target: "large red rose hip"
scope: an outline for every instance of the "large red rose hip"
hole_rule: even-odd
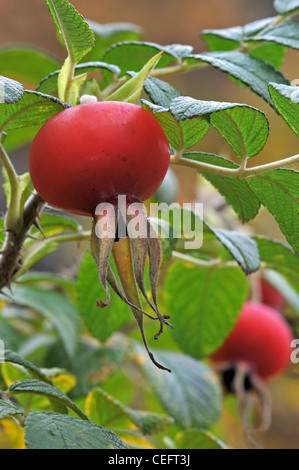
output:
[[[127,196],[129,200],[146,200],[156,192],[163,180],[169,166],[170,156],[169,144],[162,128],[152,115],[139,106],[130,103],[106,101],[79,105],[67,109],[52,117],[40,130],[33,141],[30,151],[29,165],[32,182],[36,190],[45,201],[66,211],[82,215],[93,216],[96,206],[100,203],[120,194]]]

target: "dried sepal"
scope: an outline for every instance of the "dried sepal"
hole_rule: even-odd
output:
[[[113,255],[115,263],[122,286],[128,300],[133,306],[130,307],[140,330],[143,342],[148,354],[152,361],[158,368],[166,370],[172,372],[156,361],[153,354],[149,349],[146,338],[144,328],[144,314],[141,310],[142,306],[138,291],[138,288],[133,268],[131,250],[129,238],[125,237],[114,244],[113,251]]]
[[[106,293],[106,301],[98,300],[98,305],[102,307],[109,305],[110,301],[110,293],[107,282],[107,277],[111,252],[114,244],[116,231],[116,225],[117,221],[115,211],[113,206],[107,203],[107,207],[103,210],[104,214],[97,214],[94,218],[90,243],[91,251],[93,258],[94,258],[98,268],[99,280]]]
[[[169,316],[163,316],[160,312],[158,307],[157,296],[159,273],[161,262],[161,248],[160,243],[157,232],[153,226],[147,220],[148,228],[148,237],[149,245],[148,243],[149,255],[149,275],[151,287],[151,293],[153,301],[155,306],[155,310],[160,321],[160,328],[159,332],[155,335],[155,339],[157,339],[163,331],[164,324],[172,328],[174,326],[165,320],[169,318]]]
[[[159,310],[157,300],[157,291],[159,272],[161,260],[161,249],[159,239],[156,232],[147,220],[145,209],[143,203],[135,202],[126,207],[124,200],[118,198],[118,202],[105,203],[98,206],[93,223],[90,245],[92,255],[97,265],[100,283],[106,294],[106,299],[97,301],[98,307],[106,307],[110,301],[110,293],[109,286],[130,308],[137,322],[146,349],[151,359],[158,368],[168,370],[156,361],[148,346],[144,330],[144,316],[160,321],[160,329],[154,337],[156,340],[162,332],[164,324],[173,327],[165,320],[169,319],[169,315],[162,315]],[[152,300],[148,296],[144,279],[147,256],[149,259],[149,275]],[[145,312],[140,298],[140,293],[153,311],[154,315]],[[115,273],[109,263],[112,254],[117,273]]]

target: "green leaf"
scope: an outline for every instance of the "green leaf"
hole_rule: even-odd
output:
[[[120,73],[120,68],[112,64],[108,64],[104,62],[95,61],[93,62],[86,62],[76,65],[74,72],[75,76],[91,72],[95,72],[98,70],[104,70],[109,73],[116,76]],[[42,93],[51,94],[58,94],[57,84],[58,76],[60,72],[60,69],[54,71],[44,78],[39,84],[36,90]]]
[[[298,283],[299,273],[299,259],[289,247],[279,241],[260,236],[254,238],[258,246],[261,260],[266,268],[274,270],[282,275],[299,294],[299,287]]]
[[[37,332],[30,336],[25,338],[20,345],[18,349],[19,353],[24,357],[31,357],[38,358],[43,357],[52,346],[58,343],[56,339],[53,335],[49,334],[41,333]]]
[[[39,217],[39,226],[43,233],[36,227],[31,227],[30,235],[34,238],[27,238],[23,251],[23,264],[18,272],[18,276],[28,271],[28,269],[41,259],[54,251],[59,247],[59,243],[49,237],[57,235],[63,232],[70,232],[72,233],[77,232],[82,228],[76,220],[69,217],[42,213]]]
[[[45,271],[35,271],[37,270],[26,273],[18,278],[18,283],[24,284],[39,285],[44,285],[42,284],[57,286],[64,291],[70,294],[74,299],[77,295],[76,283],[74,280],[66,278],[61,275],[57,275],[53,273]]]
[[[253,36],[273,22],[277,18],[272,17],[270,18],[266,18],[261,20],[255,21],[244,26],[236,26],[228,28],[222,29],[211,29],[203,30],[201,33],[202,38],[206,41],[211,51],[227,51],[235,49],[250,36]]]
[[[178,148],[183,145],[184,150],[190,148],[203,138],[207,131],[210,123],[220,132],[241,158],[246,150],[250,156],[255,155],[263,147],[268,136],[268,122],[266,116],[261,111],[249,106],[236,103],[231,103],[197,100],[190,97],[180,96],[171,100],[168,108],[161,107],[144,100],[142,102],[143,106],[154,115],[163,128],[171,144],[174,148]],[[253,123],[258,127],[253,129]]]
[[[60,61],[44,51],[37,48],[20,44],[20,45],[7,46],[0,49],[0,74],[16,79],[24,81],[34,85],[38,84],[42,78],[48,75],[60,67]]]
[[[119,88],[107,97],[106,99],[112,101],[125,101],[133,103],[137,103],[139,99],[145,81],[152,70],[152,69],[156,67],[162,56],[163,52],[161,51],[151,58],[143,67],[139,72],[135,74],[125,83]]]
[[[236,49],[239,45],[243,37],[242,31],[242,27],[234,27],[223,29],[209,29],[201,31],[201,36],[207,44],[211,52],[212,51],[228,51]]]
[[[42,381],[46,383],[51,384],[52,383],[50,378],[39,368],[29,361],[28,361],[20,356],[16,353],[10,350],[5,349],[5,356],[4,358],[6,362],[8,362],[19,365],[23,367],[29,371],[33,376]]]
[[[249,184],[262,203],[276,219],[282,232],[296,253],[299,254],[299,173],[293,170],[287,169],[278,169],[262,173],[249,180]]]
[[[230,75],[241,82],[248,87],[272,106],[274,106],[268,90],[268,84],[272,82],[284,84],[289,84],[288,80],[277,70],[271,65],[263,61],[245,53],[234,51],[229,51],[227,52],[213,52],[197,54],[189,57],[186,61],[191,64],[199,60],[208,63],[214,67]]]
[[[80,398],[87,395],[91,389],[105,381],[116,369],[121,371],[124,363],[127,358],[129,351],[126,337],[116,338],[114,342],[112,338],[107,344],[98,344],[92,336],[84,335],[78,345],[75,356],[70,367],[68,360],[58,343],[50,350],[47,359],[47,363],[50,367],[59,363],[69,370],[77,378],[77,383],[75,387],[72,391],[72,398]]]
[[[273,42],[295,49],[299,49],[299,41],[298,37],[299,33],[299,22],[287,21],[286,22],[265,30],[259,34],[254,38],[254,41],[262,41]]]
[[[106,50],[114,44],[119,42],[130,41],[138,41],[140,38],[142,32],[142,28],[134,24],[125,22],[121,22],[109,23],[101,24],[97,22],[89,20],[86,20],[89,26],[94,33],[95,37],[95,46],[92,51],[89,52],[86,58],[88,60],[97,60],[101,59]]]
[[[142,100],[142,105],[144,109],[145,109],[155,117],[163,129],[171,145],[176,149],[180,147],[183,136],[183,130],[178,122],[168,109],[151,103],[145,100]]]
[[[267,139],[269,130],[268,121],[264,113],[250,106],[233,103],[218,102],[198,100],[188,97],[179,97],[172,100],[170,104],[170,110],[173,116],[180,122],[187,123],[187,120],[194,120],[199,118],[210,117],[210,122],[221,134],[232,147],[241,160],[245,156],[254,156],[262,149]],[[203,136],[201,134],[194,136],[191,144]],[[184,143],[184,149],[192,145]],[[197,129],[193,126],[196,131]]]
[[[248,294],[248,283],[246,277],[239,267],[223,267],[219,269],[207,269],[177,262],[173,264],[167,272],[164,286],[167,311],[171,316],[171,320],[174,327],[173,334],[174,338],[183,351],[196,358],[202,358],[206,357],[219,347],[232,329],[236,321],[243,304]]]
[[[59,402],[62,406],[70,408],[73,411],[84,420],[90,420],[77,406],[71,399],[57,388],[57,387],[35,379],[25,379],[25,380],[13,382],[8,388],[9,393],[13,395],[22,394],[32,394],[47,397],[50,401]]]
[[[20,175],[18,179],[18,188],[20,213],[21,217],[23,213],[23,209],[26,198],[27,195],[28,197],[28,191],[30,183],[30,174],[28,173],[23,173],[25,174]],[[3,168],[4,181],[3,186],[4,192],[5,194],[7,207],[9,207],[11,199],[11,187],[7,173],[4,167]]]
[[[46,122],[50,117],[68,107],[68,105],[51,96],[41,94],[37,92],[26,90],[22,98],[18,101],[8,106],[0,104],[0,129],[8,131],[36,125],[40,125]]]
[[[49,237],[64,232],[76,232],[81,230],[82,228],[77,220],[66,215],[61,216],[61,215],[41,213],[39,217],[39,224],[45,236]],[[33,227],[31,233],[36,236],[39,234],[41,235],[37,228]]]
[[[224,51],[230,51],[236,49],[240,46],[245,44],[251,46],[257,35],[274,22],[276,21],[277,17],[273,17],[255,21],[244,26],[237,26],[224,29],[217,29],[205,30],[201,33],[203,38],[207,43],[211,52]],[[269,43],[263,43],[260,45],[257,44],[253,49],[249,48],[249,54],[273,65],[274,67],[279,68],[284,57],[285,48],[279,44]]]
[[[29,143],[33,140],[38,131],[43,124],[33,126],[10,131],[4,141],[3,146],[8,153]]]
[[[23,332],[20,332],[15,326],[11,324],[11,322],[4,318],[0,317],[0,339],[4,342],[6,350],[7,349],[13,349],[13,350],[17,349],[23,338]]]
[[[209,227],[219,240],[224,245],[246,274],[250,274],[256,271],[260,268],[260,261],[258,247],[256,242],[251,238],[243,234],[233,231],[218,229],[212,229],[209,225]]]
[[[33,376],[42,381],[48,384],[52,383],[51,379],[38,367],[36,365],[20,356],[16,353],[7,349],[5,351],[4,358],[5,362],[11,362],[14,364],[20,365],[21,366],[28,370]]]
[[[89,252],[87,252],[81,264],[78,276],[78,299],[79,309],[85,320],[89,331],[97,338],[101,341],[105,341],[108,338],[128,320],[130,319],[130,311],[128,306],[117,296],[112,294],[111,302],[107,307],[101,308],[97,305],[97,299],[105,298],[106,294],[99,281],[97,266]]]
[[[154,104],[159,105],[163,107],[168,107],[171,101],[175,98],[181,95],[181,93],[168,83],[154,77],[148,77],[144,85],[144,89],[149,96],[151,100]]]
[[[14,103],[18,101],[22,98],[24,91],[23,85],[20,83],[14,80],[1,76],[0,77],[0,102],[2,105],[5,104],[10,104]]]
[[[280,44],[274,43],[265,43],[261,43],[249,51],[250,55],[259,59],[263,60],[268,63],[273,65],[278,70],[281,66],[285,56],[286,48]]]
[[[189,56],[193,51],[193,47],[189,45],[177,44],[172,44],[164,47],[165,51],[173,55],[178,59],[184,59],[184,58]]]
[[[85,74],[74,77],[74,68],[93,47],[95,40],[93,32],[83,18],[67,0],[46,0],[50,11],[59,32],[65,44],[67,51],[67,57],[62,67],[58,77],[58,96],[63,100],[67,101],[73,105],[77,104],[79,96],[80,89],[86,79]]]
[[[78,313],[73,303],[64,296],[58,292],[38,288],[29,286],[14,285],[11,290],[5,289],[5,296],[0,297],[6,301],[8,297],[10,302],[30,308],[39,313],[56,329],[64,347],[69,357],[73,357],[75,352],[79,325],[78,324]]]
[[[92,48],[94,44],[94,35],[90,28],[84,19],[67,0],[46,0],[51,14],[54,20],[59,33],[60,33],[63,38],[68,51],[69,57],[77,64]]]
[[[206,112],[206,106],[208,102],[204,102],[187,97],[178,97],[171,101],[169,110],[178,122],[179,122],[182,129],[183,137],[183,148],[187,149],[191,147],[204,137],[209,128],[209,121],[206,117],[209,111]]]
[[[3,419],[13,416],[23,415],[21,414],[23,414],[21,410],[20,410],[16,407],[10,403],[0,399],[0,420]]]
[[[111,427],[115,430],[120,429],[128,429],[132,428],[132,424],[138,427],[141,432],[145,435],[152,434],[162,431],[168,426],[173,423],[173,418],[163,414],[144,411],[134,410],[127,407],[98,387],[90,392],[86,398],[86,411],[88,415],[95,424],[103,423],[101,425]]]
[[[121,75],[125,74],[128,71],[133,71],[137,72],[155,55],[162,51],[164,51],[163,55],[157,67],[158,68],[164,67],[179,59],[172,53],[166,52],[164,47],[155,43],[145,42],[129,42],[125,41],[114,45],[109,49],[107,50],[102,59],[105,62],[117,65],[121,70]],[[105,84],[108,85],[111,78],[105,75]]]
[[[155,351],[155,356],[164,364],[172,370],[171,374],[166,373],[155,368],[150,363],[145,357],[139,345],[137,349],[139,355],[143,358],[142,366],[146,375],[163,406],[181,428],[186,429],[208,429],[218,420],[222,404],[222,396],[220,387],[216,376],[212,370],[207,365],[203,364],[188,356],[180,353],[167,351]]]
[[[267,282],[274,287],[276,291],[280,293],[287,303],[287,304],[291,306],[298,317],[299,315],[299,291],[298,293],[299,285],[297,291],[297,292],[283,276],[276,271],[267,269],[263,271],[263,279],[266,279]]]
[[[6,362],[1,366],[1,374],[7,388],[12,384],[26,380],[32,379],[32,377],[28,370],[27,370],[22,366]],[[51,403],[47,397],[39,395],[25,394],[19,394],[17,401],[23,409],[41,409],[50,408]],[[56,411],[64,413],[68,412],[66,407],[57,402],[52,402],[52,405]]]
[[[243,222],[247,222],[256,216],[260,207],[260,201],[250,187],[247,180],[243,180],[235,178],[218,175],[206,172],[200,172],[219,192],[233,208]],[[239,168],[236,164],[229,160],[217,155],[200,152],[191,152],[189,153],[184,153],[182,157],[188,158],[222,167],[231,168]]]
[[[283,118],[296,135],[299,137],[299,89],[295,86],[291,86],[281,85],[274,83],[269,83],[269,90],[270,94],[275,106],[279,113]]]
[[[59,248],[59,243],[55,242],[50,239],[42,239],[38,240],[39,241],[28,239],[30,242],[26,242],[26,246],[23,251],[23,260],[22,265],[18,271],[18,277],[24,274],[33,266],[38,262],[55,251]]]
[[[264,113],[254,108],[242,105],[244,106],[237,106],[216,112],[211,113],[211,123],[231,146],[241,160],[247,157],[253,157],[261,151],[267,140],[269,132],[269,123]]]
[[[27,449],[122,449],[129,449],[113,432],[87,421],[83,421],[77,418],[56,413],[47,413],[31,412],[26,419],[25,424],[25,438]]]
[[[83,74],[75,76],[71,80],[71,85],[67,95],[66,94],[67,86],[70,81],[69,77],[71,72],[72,65],[68,56],[64,64],[61,69],[59,74],[57,83],[58,87],[58,95],[61,99],[66,100],[73,105],[77,104],[80,93],[80,90],[84,83],[87,78],[87,74]]]
[[[287,13],[291,13],[295,11],[293,10],[299,9],[299,1],[297,0],[274,0],[274,7],[278,13],[283,15]]]
[[[204,450],[211,449],[227,449],[224,443],[208,432],[193,430],[187,430],[182,432],[181,432],[176,435],[174,441],[174,448],[177,449],[206,449]]]

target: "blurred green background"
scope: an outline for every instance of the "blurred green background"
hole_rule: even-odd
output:
[[[203,1],[191,0],[72,0],[73,4],[84,17],[101,23],[114,22],[130,22],[140,26],[143,30],[142,39],[164,45],[175,43],[188,44],[194,46],[194,52],[201,52],[207,50],[207,46],[200,37],[200,30],[212,28],[224,28],[245,24],[266,17],[275,15],[272,0],[227,0],[223,2],[216,0]],[[198,99],[247,103],[264,111],[270,122],[270,136],[262,152],[249,163],[252,165],[262,164],[298,153],[299,148],[298,139],[287,126],[264,101],[243,87],[238,86],[220,71],[208,67],[204,69],[166,79],[182,93]],[[0,46],[11,44],[30,44],[46,50],[64,60],[64,53],[56,38],[55,28],[45,2],[40,0],[0,0],[1,27],[0,32]],[[286,377],[273,380],[270,385],[273,401],[273,423],[270,430],[259,437],[266,448],[299,448],[299,383],[297,379]],[[246,446],[231,404],[227,403],[218,429],[220,437],[231,446],[239,447]],[[201,186],[197,174],[192,170],[173,168],[180,180],[179,202],[190,202],[200,197]],[[282,238],[275,221],[266,211],[262,211],[251,224],[251,230],[276,238]],[[233,158],[230,151],[216,131],[211,130],[200,143],[200,149]],[[298,54],[294,51],[288,51],[281,70],[290,81],[299,77]],[[71,249],[66,253],[56,252],[48,262],[58,271],[72,266],[74,262],[74,255]],[[18,172],[26,171],[28,167],[28,146],[13,152],[12,156]],[[1,192],[0,197],[0,210],[5,211],[5,201]]]

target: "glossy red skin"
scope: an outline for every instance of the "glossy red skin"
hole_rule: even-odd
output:
[[[81,215],[92,216],[97,205],[118,195],[126,195],[130,199],[146,200],[156,192],[163,180],[168,168],[170,160],[169,144],[162,128],[153,116],[141,107],[130,103],[106,101],[79,105],[66,109],[54,116],[40,129],[31,146],[29,160],[29,166],[32,182],[36,190],[45,201],[66,211]]]
[[[287,368],[290,363],[290,356],[292,351],[291,342],[293,338],[293,334],[289,326],[283,317],[276,310],[269,306],[260,303],[246,302],[234,328],[223,344],[216,352],[211,355],[211,360],[216,364],[228,362],[241,362],[249,365],[253,373],[255,373],[262,379],[266,380],[280,373]]]
[[[279,309],[283,308],[285,304],[285,300],[277,290],[269,283],[264,279],[262,279],[261,282],[261,294],[262,302],[274,308]]]

